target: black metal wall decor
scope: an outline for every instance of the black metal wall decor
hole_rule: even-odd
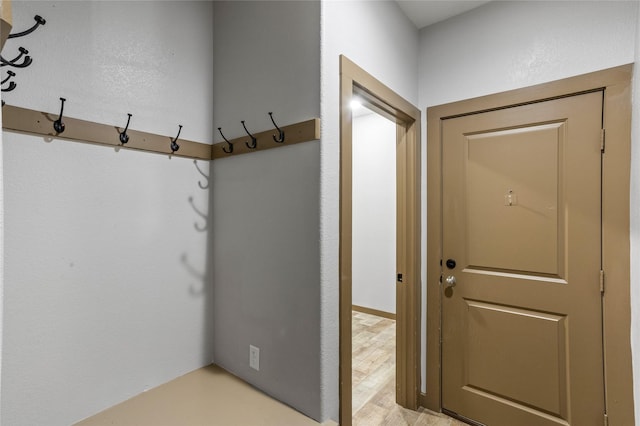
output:
[[[221,127],[218,127],[219,132],[222,137],[227,144],[228,144],[228,148],[226,147],[224,147],[222,148],[224,152],[229,154],[233,153],[233,145],[223,134],[221,130]]]
[[[33,61],[29,54],[28,50],[21,46],[19,47],[17,56],[10,60],[5,59],[1,54],[0,57],[0,67],[9,66],[15,68],[27,68]],[[32,33],[34,31],[41,25],[45,25],[47,20],[36,14],[34,18],[35,24],[30,28],[21,32],[9,34],[8,39],[17,38],[25,36]],[[18,86],[14,81],[9,82],[8,80],[17,75],[12,71],[7,71],[8,76],[1,81],[2,88],[1,89],[2,92],[8,92],[13,90]],[[3,100],[2,105],[3,107],[5,103]],[[3,85],[8,82],[7,86]]]
[[[274,126],[278,133],[278,135],[274,134],[272,135],[273,139],[276,143],[284,143],[285,139],[285,133],[276,123],[273,117],[273,113],[269,112],[268,114]],[[250,138],[250,142],[245,142],[245,145],[251,150],[257,149],[257,140],[256,136],[249,132],[247,128],[244,120],[242,120],[241,123],[245,131]],[[234,152],[234,148],[233,143],[228,140],[223,134],[220,127],[218,127],[218,131],[227,145],[221,149],[224,153],[231,154]]]
[[[126,126],[123,132],[119,133],[119,138],[122,145],[124,145],[129,142],[129,137],[126,132],[127,132],[132,115],[131,113],[128,113],[128,118]]]
[[[247,134],[251,139],[251,143],[247,142],[245,142],[246,146],[250,149],[255,149],[257,146],[257,138],[255,137],[248,131],[244,120],[241,121],[241,122],[244,129]]]
[[[182,125],[179,125],[179,130],[177,136],[173,139],[171,139],[170,150],[171,148],[172,153],[174,153],[179,150],[180,146],[177,143],[178,138],[180,134],[182,127]]]
[[[273,136],[273,140],[278,143],[283,143],[285,139],[285,134],[283,130],[281,130],[275,122],[272,111],[268,113],[273,124],[278,132],[278,137],[276,137],[275,133]]]
[[[59,116],[57,120],[53,122],[53,127],[57,134],[59,134],[63,133],[65,129],[65,125],[62,120],[64,105],[64,101],[65,103],[66,99],[61,97],[60,99],[61,101],[61,107]]]

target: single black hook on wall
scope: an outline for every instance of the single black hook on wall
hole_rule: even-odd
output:
[[[4,88],[1,89],[2,92],[8,92],[14,90],[17,85],[14,81],[10,82],[8,87]],[[7,71],[8,76],[0,82],[0,85],[4,85],[10,78],[15,77],[15,73],[9,70],[10,71]]]
[[[273,118],[272,112],[268,112],[269,115],[273,124],[276,128],[278,132],[278,136],[277,138],[275,134],[271,136],[273,137],[273,140],[277,143],[283,143],[285,139],[285,134],[283,130],[281,130],[275,122]]]
[[[8,35],[8,39],[21,37],[29,34],[36,30],[37,27],[41,25],[45,25],[47,21],[40,16],[35,14],[34,19],[36,22],[32,27],[24,31],[17,33]]]
[[[119,137],[120,141],[123,145],[129,142],[129,137],[126,133],[129,125],[132,114],[128,113],[128,120],[125,128],[122,133],[119,133]]]
[[[67,99],[60,97],[61,103],[61,108],[60,112],[59,117],[55,122],[54,120],[53,126],[54,130],[59,134],[64,132],[65,128],[65,124],[62,121],[64,103]]]
[[[180,134],[182,127],[182,125],[179,125],[179,130],[177,135],[174,140],[172,138],[170,146],[172,153],[174,153],[179,150],[180,147],[177,143],[178,138]]]
[[[250,149],[255,149],[257,146],[257,139],[247,130],[244,119],[241,122],[243,126],[245,131],[249,136],[251,139],[251,144],[250,144],[247,142],[245,142],[246,146]]]
[[[233,153],[233,145],[223,134],[221,130],[221,127],[218,127],[219,132],[224,140],[228,145],[228,151],[226,147],[223,147],[222,149],[225,153],[229,154]]]

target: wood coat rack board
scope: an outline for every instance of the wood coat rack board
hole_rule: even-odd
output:
[[[14,106],[6,104],[2,109],[2,120],[3,130],[7,130],[39,135],[50,138],[69,140],[77,142],[103,145],[170,155],[174,156],[205,160],[212,160],[222,158],[319,139],[320,135],[320,120],[316,118],[290,125],[281,127],[286,134],[284,143],[276,143],[271,136],[277,132],[273,129],[254,134],[257,140],[257,147],[253,149],[248,148],[244,143],[250,140],[248,136],[237,138],[229,141],[235,145],[233,153],[228,154],[222,149],[229,145],[225,142],[217,143],[212,145],[181,139],[177,140],[181,148],[172,154],[170,144],[173,137],[154,134],[128,129],[129,142],[123,146],[119,139],[119,134],[125,129],[116,126],[87,121],[65,116],[63,120],[65,124],[65,133],[57,134],[53,128],[53,122],[58,119],[58,113],[48,113]]]

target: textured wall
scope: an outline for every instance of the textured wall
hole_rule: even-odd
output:
[[[198,231],[207,225],[199,213],[207,213],[209,193],[197,184],[207,182],[191,160],[4,132],[5,260],[1,411],[3,425],[68,425],[148,389],[211,362],[210,291],[207,285],[207,232]],[[26,38],[9,41],[2,56],[11,57],[19,44],[27,47],[34,59],[32,66],[17,72],[17,89],[2,96],[9,104],[52,112],[59,111],[59,96],[66,96],[65,115],[122,126],[128,112],[133,113],[132,128],[174,137],[178,124],[184,124],[183,137],[203,142],[212,141],[212,5],[200,2],[13,2],[15,29],[30,27],[35,13],[44,16],[48,23]],[[209,162],[199,162],[200,169],[208,175]]]
[[[346,2],[327,1],[322,3],[322,115],[323,121],[321,155],[321,218],[322,330],[322,369],[324,412],[334,418],[338,417],[338,397],[339,333],[338,329],[339,285],[338,253],[339,241],[339,55],[343,54],[409,101],[417,103],[417,72],[418,32],[395,2],[350,1]]]
[[[395,314],[396,308],[396,124],[378,114],[372,113],[353,118],[353,179],[352,278],[352,304]]]
[[[508,2],[492,2],[459,16],[423,29],[420,33],[420,107],[423,111],[430,106],[523,87],[586,73],[633,62],[638,18],[638,2],[611,2],[607,1],[565,2],[512,1]],[[634,297],[632,314],[637,317],[638,298]],[[633,258],[635,272],[638,268],[637,256]],[[638,286],[637,274],[631,287]],[[634,245],[636,251],[638,242],[636,236]],[[631,199],[638,199],[634,192]]]
[[[313,418],[323,420],[320,395],[320,347],[319,161],[320,141],[308,142],[289,147],[285,146],[271,150],[215,160],[212,165],[213,194],[211,199],[213,260],[214,358],[217,363],[260,389]],[[249,130],[255,132],[274,128],[267,113],[272,111],[278,123],[284,125],[320,116],[320,2],[257,2],[215,2],[214,7],[214,121],[228,139],[245,134],[240,121],[245,120]],[[249,345],[260,347],[260,371],[249,368]]]

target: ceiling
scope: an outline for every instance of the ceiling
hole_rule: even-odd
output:
[[[489,2],[490,1],[472,0],[473,1],[451,0],[396,0],[401,8],[418,29],[428,26],[466,12]]]

